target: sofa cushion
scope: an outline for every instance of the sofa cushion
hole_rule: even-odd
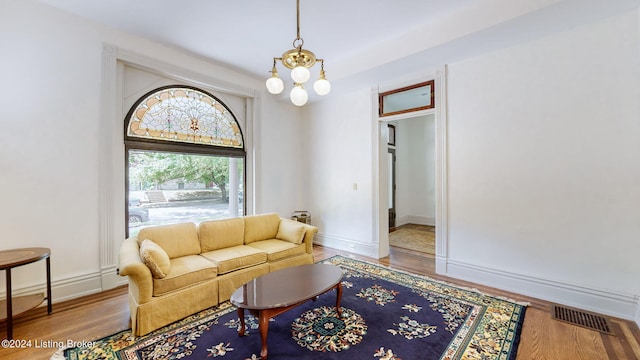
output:
[[[140,245],[140,257],[145,264],[151,271],[153,277],[160,279],[166,277],[167,274],[170,268],[170,259],[166,252],[158,245],[151,240],[145,239]]]
[[[287,241],[296,244],[301,244],[305,235],[306,229],[302,223],[295,221],[287,219],[281,219],[276,237],[278,239]]]
[[[248,246],[240,245],[227,248],[215,250],[203,253],[200,255],[214,262],[218,269],[218,274],[225,274],[237,270],[267,262],[267,254],[261,250]]]
[[[249,244],[255,241],[271,239],[275,238],[278,231],[280,220],[280,216],[275,213],[270,213],[268,214],[264,214],[248,216],[244,217],[245,228],[244,241],[245,244]]]
[[[233,218],[231,219],[208,221],[200,223],[198,227],[198,231],[201,247],[201,251],[205,252],[244,244],[244,222],[242,218]]]
[[[295,244],[290,242],[277,239],[271,239],[269,240],[265,240],[253,242],[249,246],[256,248],[267,253],[267,261],[272,262],[303,254],[305,254],[305,244]]]
[[[139,244],[146,239],[151,240],[163,248],[171,260],[172,259],[188,255],[198,255],[201,251],[195,223],[180,223],[176,224],[149,227],[141,229],[137,235]]]
[[[216,278],[217,274],[217,269],[214,263],[198,255],[189,255],[172,259],[170,269],[166,277],[162,279],[154,279],[153,296],[160,296],[169,292],[193,285],[206,280]]]

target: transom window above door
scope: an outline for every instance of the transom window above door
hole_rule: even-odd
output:
[[[380,92],[378,97],[379,107],[379,116],[381,117],[401,114],[434,108],[435,104],[434,99],[435,95],[434,88],[434,80],[429,81],[381,93]]]

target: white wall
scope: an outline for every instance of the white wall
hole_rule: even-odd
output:
[[[372,118],[373,105],[370,90],[366,89],[337,97],[329,97],[321,102],[307,107],[305,114],[306,135],[309,142],[306,149],[308,156],[307,167],[309,174],[309,201],[312,206],[310,210],[313,224],[319,227],[319,234],[316,238],[317,242],[323,245],[362,253],[377,257],[377,239],[374,239],[372,218],[373,214],[373,170],[372,135],[378,120]]]
[[[262,108],[263,118],[260,124],[260,145],[256,150],[256,156],[257,166],[261,167],[260,175],[256,179],[257,183],[256,190],[257,202],[256,213],[275,212],[284,217],[289,217],[294,210],[308,210],[309,206],[306,194],[307,185],[306,181],[307,177],[305,161],[307,150],[309,146],[309,139],[302,134],[303,121],[300,116],[300,110],[287,102],[285,105],[271,101],[265,101]],[[271,93],[264,96],[271,97]]]
[[[435,225],[435,115],[427,115],[418,117],[395,121],[396,127],[396,167],[397,197],[396,201],[397,226],[408,223],[428,225]]]
[[[3,233],[0,246],[4,249],[42,246],[52,248],[52,276],[54,281],[70,278],[95,277],[99,271],[99,245],[97,239],[98,217],[98,165],[97,161],[101,49],[100,39],[95,29],[74,25],[67,16],[30,2],[4,1],[0,10],[0,45],[4,52],[0,60],[0,75],[7,85],[2,87],[0,99],[0,120],[4,131],[0,132],[0,161],[3,174],[0,178],[0,191],[3,205],[0,209],[0,227]],[[44,283],[43,263],[15,269],[13,285],[19,294],[19,289]]]
[[[640,106],[640,48],[638,10],[540,39],[449,65],[448,124],[449,140],[449,257],[448,274],[514,291],[632,319],[640,288],[640,243],[638,239],[640,232]]]
[[[300,207],[306,207],[298,167],[282,164],[301,164],[302,154],[298,152],[303,140],[298,135],[302,126],[292,105],[263,95],[263,82],[155,43],[106,28],[31,0],[0,1],[0,44],[3,54],[0,58],[0,75],[5,82],[0,95],[0,164],[2,171],[0,178],[0,227],[3,233],[0,243],[0,249],[43,246],[52,249],[53,300],[58,301],[101,290],[104,270],[115,276],[114,269],[101,267],[105,251],[118,251],[104,246],[100,224],[113,227],[116,248],[123,237],[124,207],[124,180],[119,177],[124,162],[121,143],[107,141],[113,192],[107,194],[107,201],[113,202],[112,214],[102,214],[99,193],[105,180],[98,176],[104,159],[99,147],[107,136],[117,140],[117,135],[102,133],[104,129],[117,129],[121,126],[120,109],[113,110],[115,126],[100,124],[103,112],[103,44],[110,44],[120,53],[127,53],[130,60],[138,54],[142,62],[152,59],[169,75],[186,75],[204,83],[211,83],[221,90],[238,88],[256,99],[253,135],[255,144],[251,155],[259,154],[255,172],[256,189],[262,194],[255,202],[256,211],[276,211],[286,216]],[[19,268],[14,271],[14,293],[26,293],[44,289],[44,262]],[[0,297],[4,297],[4,276],[0,281]],[[106,79],[116,85],[120,79]],[[103,221],[105,216],[115,224]],[[122,102],[113,100],[114,107]]]
[[[443,270],[444,274],[569,305],[638,321],[639,274],[640,194],[640,123],[639,11],[635,10],[531,41],[450,64],[448,69],[447,129],[447,239]],[[375,160],[376,145],[368,139],[377,139],[375,119],[370,113],[375,106],[368,90],[363,89],[339,98],[334,97],[308,108],[305,121],[312,140],[308,165],[310,176],[310,201],[315,222],[321,229],[317,240],[325,245],[376,257],[378,234],[369,231],[371,218],[381,214],[380,223],[384,222],[375,194],[353,192],[353,178],[362,176],[373,189],[376,185],[377,168],[368,164]],[[372,180],[365,179],[372,170]]]

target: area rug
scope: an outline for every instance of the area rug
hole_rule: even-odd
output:
[[[431,231],[413,229],[409,228],[399,228],[389,233],[389,242],[391,246],[399,247],[407,249],[426,253],[434,255],[435,253],[435,232]]]
[[[338,318],[335,309],[335,289],[323,295],[316,300],[309,301],[271,320],[268,333],[269,359],[374,359],[394,360],[433,359],[458,359],[511,360],[515,358],[526,307],[522,304],[480,293],[472,289],[465,289],[431,279],[372,263],[336,256],[322,262],[340,266],[343,271],[342,317]],[[147,335],[133,340],[130,329],[92,342],[89,347],[65,349],[64,356],[68,359],[211,359],[255,360],[260,359],[261,340],[256,319],[247,314],[247,335],[239,337],[237,332],[239,321],[235,307],[226,301],[217,307],[206,310]]]

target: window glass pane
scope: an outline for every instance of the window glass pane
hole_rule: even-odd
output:
[[[140,101],[137,107],[130,114],[127,136],[135,138],[150,139],[175,142],[211,145],[235,148],[243,148],[243,141],[240,129],[233,115],[226,107],[215,98],[196,89],[184,87],[170,87],[152,93]]]
[[[379,94],[379,116],[386,116],[409,112],[429,109],[434,107],[434,80],[394,90]]]
[[[395,112],[425,107],[431,105],[430,86],[424,86],[422,87],[416,88],[388,95],[383,97],[385,113]]]
[[[128,218],[129,236],[135,235],[142,227],[183,222],[200,222],[208,220],[236,217],[244,214],[244,194],[243,189],[244,158],[207,155],[197,155],[132,149],[128,151],[128,185],[129,193]]]

